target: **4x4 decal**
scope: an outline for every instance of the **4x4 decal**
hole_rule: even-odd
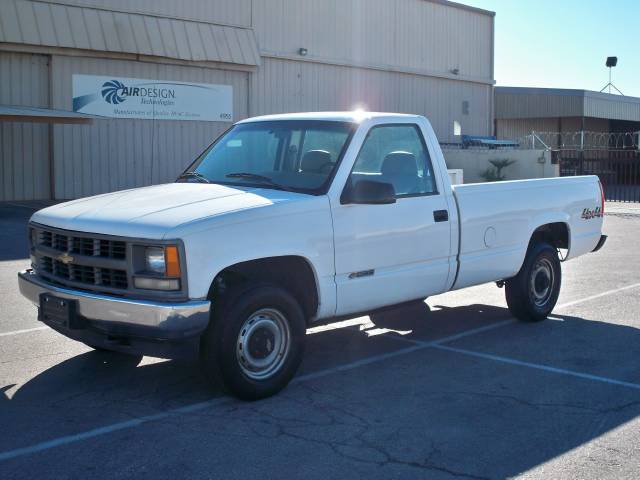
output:
[[[604,216],[603,215],[602,212],[601,207],[597,207],[594,209],[584,208],[582,213],[581,218],[586,220]]]

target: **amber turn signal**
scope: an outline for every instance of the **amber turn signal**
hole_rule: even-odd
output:
[[[181,275],[180,264],[179,259],[178,248],[175,246],[166,246],[165,249],[166,273],[166,276],[171,277],[180,277]]]

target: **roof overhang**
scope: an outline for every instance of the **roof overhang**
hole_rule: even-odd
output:
[[[24,106],[0,105],[0,121],[4,122],[8,121],[13,122],[29,122],[59,124],[89,124],[95,119],[103,118],[101,117],[74,112],[44,108]]]
[[[260,56],[254,32],[251,28],[216,24],[132,13],[105,10],[98,8],[84,7],[25,0],[4,0],[0,17],[0,42],[75,49],[167,58],[188,61],[229,63],[255,67],[260,64]]]

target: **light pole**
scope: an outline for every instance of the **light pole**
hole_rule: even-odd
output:
[[[599,91],[602,92],[608,88],[608,93],[611,94],[611,87],[613,87],[619,94],[624,96],[624,94],[612,83],[611,78],[612,73],[611,69],[617,65],[617,57],[613,56],[611,57],[607,57],[606,61],[606,65],[609,69],[609,82]]]

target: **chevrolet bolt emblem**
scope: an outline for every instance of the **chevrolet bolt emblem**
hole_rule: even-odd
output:
[[[74,259],[75,258],[67,253],[65,253],[57,257],[57,260],[61,261],[64,265],[71,263]]]

